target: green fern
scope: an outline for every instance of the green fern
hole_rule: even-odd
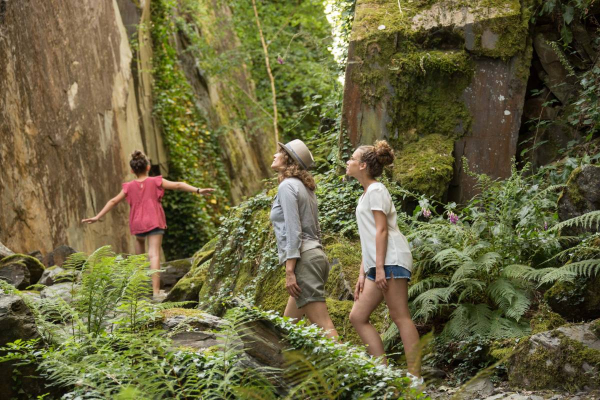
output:
[[[553,226],[551,230],[555,231],[559,231],[563,229],[568,228],[580,227],[584,229],[597,229],[600,225],[600,210],[598,211],[593,211],[570,219],[559,223]]]

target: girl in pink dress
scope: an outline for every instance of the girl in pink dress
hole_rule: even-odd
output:
[[[136,236],[135,249],[137,254],[145,254],[145,242],[148,237],[149,251],[150,268],[157,271],[160,267],[160,251],[163,235],[167,227],[165,215],[161,202],[165,190],[177,190],[205,195],[211,194],[215,189],[210,188],[200,189],[182,182],[171,182],[159,176],[151,177],[148,174],[151,166],[149,160],[143,152],[137,150],[132,153],[130,163],[131,171],[136,175],[136,179],[122,184],[122,190],[117,196],[108,201],[104,207],[95,217],[81,220],[84,223],[95,223],[121,201],[126,198],[130,206],[129,226],[131,234]],[[159,273],[153,273],[152,278],[153,293],[156,298],[160,293],[160,278]]]

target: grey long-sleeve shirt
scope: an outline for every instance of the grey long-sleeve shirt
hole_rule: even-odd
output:
[[[272,206],[270,216],[277,242],[278,249],[279,263],[284,264],[287,259],[300,258],[301,252],[315,248],[320,247],[321,234],[318,219],[318,209],[316,195],[304,186],[298,178],[287,178],[281,182],[278,188],[278,193]]]

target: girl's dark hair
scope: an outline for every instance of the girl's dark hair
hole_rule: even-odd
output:
[[[371,177],[376,178],[382,175],[384,167],[393,163],[395,158],[393,149],[391,147],[384,139],[376,142],[374,146],[363,145],[357,149],[362,150],[361,158],[360,162],[363,162],[367,164],[367,172]]]
[[[131,154],[130,166],[133,171],[136,175],[139,175],[146,172],[147,167],[150,163],[146,155],[142,151],[136,150]]]
[[[281,148],[280,147],[279,152],[283,154],[284,160],[286,166],[285,170],[279,172],[278,177],[278,182],[281,183],[285,179],[291,177],[295,177],[299,179],[309,190],[314,191],[316,188],[316,184],[312,175],[310,172],[300,167],[300,166],[295,160],[290,157],[286,151]]]

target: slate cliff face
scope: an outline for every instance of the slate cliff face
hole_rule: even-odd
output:
[[[145,149],[157,171],[168,177],[168,159],[160,125],[152,115],[152,50],[148,31],[136,28],[138,23],[150,21],[150,1],[135,3],[128,0],[62,2],[57,0],[41,2],[1,2],[0,10],[0,240],[17,252],[39,250],[46,252],[64,242],[81,251],[90,251],[102,245],[110,244],[118,251],[133,251],[133,242],[127,227],[128,205],[121,204],[105,217],[103,223],[83,226],[79,220],[96,214],[110,198],[118,193],[121,183],[132,178],[128,162],[132,149]],[[235,140],[244,132],[226,130],[221,139],[222,159],[228,167],[231,183],[232,202],[253,193],[267,173],[267,162],[260,150],[264,145],[269,148],[265,154],[271,155],[271,149],[262,132],[258,132],[259,141]],[[209,87],[204,99],[198,99],[197,104],[212,104],[220,89]],[[245,75],[241,73],[239,85],[253,90]],[[130,40],[137,32],[138,49],[132,54]],[[221,107],[218,120],[227,120],[227,109]]]
[[[60,243],[68,243],[81,250],[90,250],[102,244],[113,244],[117,249],[130,250],[133,246],[128,234],[126,205],[121,205],[101,224],[85,227],[81,225],[80,220],[97,212],[103,204],[119,191],[120,183],[127,179],[128,170],[127,161],[130,149],[142,147],[130,65],[131,51],[115,2],[87,0],[67,3],[57,0],[43,2],[7,2],[0,18],[0,187],[0,237],[5,244],[17,251],[39,249],[47,252]]]

